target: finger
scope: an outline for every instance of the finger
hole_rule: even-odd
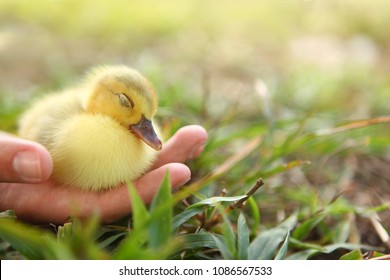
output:
[[[154,196],[157,192],[162,182],[167,171],[169,171],[172,189],[176,189],[190,180],[191,173],[188,167],[183,164],[175,163],[171,163],[150,172],[139,179],[134,183],[140,197],[145,204],[149,204],[153,199]],[[131,212],[131,205],[127,187],[123,185],[123,187],[107,192],[107,195],[101,197],[99,205],[102,215],[102,219],[104,223],[109,223],[127,215]]]
[[[191,126],[186,126],[177,131],[163,146],[163,149],[160,153],[158,158],[154,164],[152,168],[157,168],[165,164],[172,162],[176,162],[183,163],[188,160],[198,156],[203,150],[207,139],[207,134],[206,130],[202,127],[198,125],[189,125]]]
[[[0,182],[19,182],[38,183],[46,180],[51,175],[53,165],[51,157],[49,153],[44,147],[37,143],[17,138],[5,133],[0,133]]]
[[[170,163],[152,171],[138,179],[135,183],[137,189],[144,202],[149,203],[160,186],[161,185],[167,171],[169,172],[172,188],[175,189],[183,185],[190,180],[191,176],[191,172],[189,168],[185,165],[180,163]]]
[[[131,204],[127,186],[124,186],[104,192],[88,192],[69,187],[55,186],[52,182],[48,181],[42,184],[0,183],[0,210],[14,209],[15,213],[20,219],[35,223],[46,223],[63,224],[69,217],[74,216],[82,218],[87,217],[95,213],[100,213],[102,222],[105,223],[111,223],[131,213]],[[172,187],[174,190],[189,180],[191,175],[188,167],[182,164],[172,163],[159,168],[150,172],[135,182],[135,185],[141,198],[146,204],[150,203],[157,192],[168,169],[170,175]]]

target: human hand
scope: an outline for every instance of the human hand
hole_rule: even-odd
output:
[[[17,138],[5,133],[0,133],[0,211],[13,210],[18,218],[36,223],[49,223],[62,224],[71,216],[86,217],[98,211],[103,223],[109,223],[125,216],[131,212],[131,204],[127,186],[123,185],[117,188],[100,192],[88,192],[73,188],[59,185],[49,178],[52,171],[53,164],[49,153],[44,147],[37,143]],[[170,175],[172,188],[176,189],[186,183],[191,178],[191,172],[184,162],[199,155],[203,150],[207,137],[207,133],[201,126],[191,125],[182,128],[165,143],[155,163],[148,173],[134,181],[134,185],[144,203],[150,203],[161,184],[167,170]]]

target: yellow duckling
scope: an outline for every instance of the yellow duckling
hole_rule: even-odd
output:
[[[46,97],[36,103],[21,117],[19,125],[19,133],[21,137],[39,142],[45,146],[52,155],[54,166],[52,177],[59,183],[80,188],[84,190],[94,191],[111,188],[138,177],[150,167],[157,154],[162,147],[162,143],[153,127],[152,120],[156,113],[158,104],[157,95],[147,80],[137,71],[124,66],[115,66],[111,67],[101,67],[94,70],[88,75],[82,86]]]

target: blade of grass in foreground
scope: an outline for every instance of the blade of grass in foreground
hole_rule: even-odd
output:
[[[128,185],[130,196],[132,206],[133,222],[133,226],[135,230],[142,230],[145,226],[145,224],[149,221],[150,215],[145,205],[134,187],[131,182]]]
[[[172,203],[172,197],[170,180],[168,172],[164,178],[163,182],[158,192],[154,198],[151,205],[150,209],[151,217],[149,228],[149,234],[150,238],[149,243],[149,247],[156,249],[161,246],[162,246],[170,239],[172,230],[172,220],[173,216]],[[155,211],[158,214],[154,214]]]
[[[134,228],[118,248],[113,259],[164,259],[173,251],[176,245],[175,241],[171,239],[172,217],[172,197],[169,176],[166,174],[158,192],[154,198],[148,211],[137,193],[133,187],[129,186],[133,210],[133,219]]]
[[[72,252],[71,248],[62,242],[58,242],[56,238],[43,230],[39,230],[15,221],[13,221],[6,219],[0,219],[0,238],[7,242],[22,255],[28,259],[77,259],[76,255]]]
[[[44,257],[42,249],[44,248],[44,241],[42,238],[42,233],[39,231],[26,226],[17,222],[6,219],[0,219],[0,238],[11,244],[12,247],[18,251],[24,256],[29,259],[43,259]]]

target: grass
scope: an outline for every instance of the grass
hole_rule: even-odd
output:
[[[2,259],[333,259],[389,258],[390,211],[389,172],[390,168],[389,91],[388,66],[381,62],[389,58],[389,42],[387,34],[389,4],[385,0],[373,5],[368,1],[326,1],[271,1],[264,3],[249,1],[243,6],[229,0],[222,10],[217,2],[188,1],[172,6],[149,1],[135,4],[128,2],[125,10],[121,1],[105,4],[93,2],[94,9],[90,10],[91,1],[31,1],[27,4],[17,1],[3,1],[0,5],[0,68],[0,130],[15,132],[18,116],[36,95],[60,89],[76,82],[88,67],[103,63],[124,63],[139,69],[152,81],[160,95],[159,119],[165,135],[169,136],[182,126],[195,123],[203,125],[209,131],[209,141],[201,157],[189,163],[193,180],[178,193],[170,194],[167,179],[151,205],[144,205],[129,185],[134,210],[133,214],[111,225],[99,225],[95,216],[83,223],[76,218],[63,225],[29,225],[18,220],[11,210],[2,213],[0,220],[0,254]],[[252,193],[253,188],[261,177],[265,184]],[[25,54],[26,43],[31,51]]]

